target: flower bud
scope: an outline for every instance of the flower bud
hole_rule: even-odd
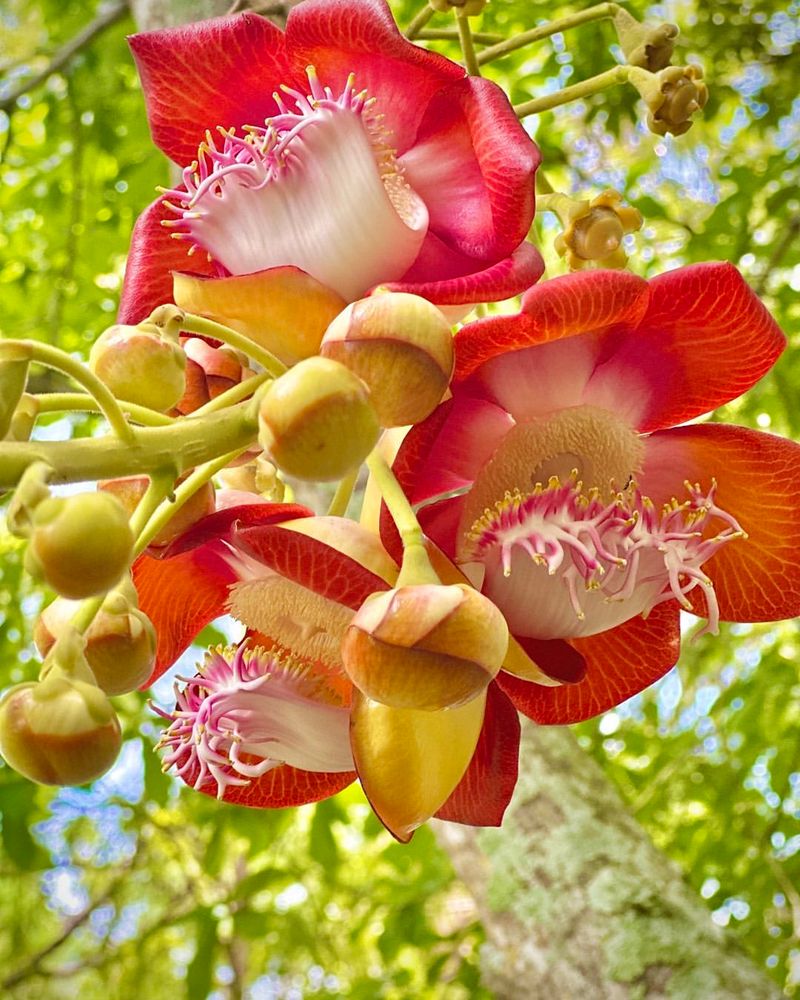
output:
[[[429,415],[439,403],[451,377],[454,363],[453,339],[449,324],[437,307],[421,297],[405,293],[385,292],[353,303],[340,313],[329,326],[323,338],[320,351],[323,356],[341,362],[362,379],[370,389],[371,399],[381,425],[385,427],[402,426],[419,422]]]
[[[147,407],[162,412],[171,409],[181,398],[184,392],[186,359],[184,352],[178,341],[153,323],[145,322],[137,326],[115,325],[104,331],[91,348],[88,366],[100,380],[105,383],[118,399]]]
[[[0,753],[9,765],[28,779],[48,785],[81,785],[102,775],[112,766],[118,755],[122,741],[119,721],[106,695],[96,686],[53,671],[41,681],[19,684],[8,690],[0,701]]]
[[[40,411],[40,404],[36,396],[27,393],[23,393],[12,415],[5,439],[11,441],[28,441]]]
[[[627,264],[627,256],[622,246],[623,236],[640,228],[643,222],[641,214],[634,208],[622,205],[621,195],[613,191],[607,191],[590,201],[579,201],[565,199],[569,206],[566,212],[562,206],[559,214],[565,226],[565,232],[556,237],[554,244],[559,256],[565,256],[571,271],[583,269],[593,262],[605,268],[621,268]]]
[[[29,545],[25,557],[25,568],[34,576],[43,580],[64,597],[79,599],[103,593],[112,588],[129,567],[133,553],[134,538],[123,505],[108,493],[95,492],[65,497],[52,497],[41,502],[34,511]]]
[[[135,591],[129,581],[125,587],[111,592],[84,635],[84,654],[98,685],[109,695],[118,695],[135,690],[144,684],[150,675],[155,660],[156,634],[151,621],[136,606]],[[49,653],[58,637],[63,633],[80,607],[80,603],[58,598],[41,613],[34,627],[33,636],[37,648],[43,657]]]
[[[670,133],[677,135],[684,134],[692,125],[691,116],[706,105],[709,91],[702,81],[702,69],[695,64],[684,67],[669,66],[655,74],[639,69],[630,70],[629,80],[639,91],[649,109],[647,122],[649,130],[659,135]]]
[[[652,72],[657,72],[669,65],[679,31],[676,25],[669,23],[654,24],[650,23],[641,23],[623,8],[618,8],[613,18],[619,41],[628,65],[640,67]]]
[[[365,384],[345,366],[329,359],[316,356],[301,361],[273,383],[261,402],[259,414],[259,441],[271,460],[284,472],[302,479],[324,481],[340,479],[363,461],[375,445],[381,430]]]
[[[197,521],[215,511],[215,492],[212,482],[207,482],[194,493],[175,513],[169,521],[150,543],[151,550],[165,547],[176,537],[181,534]],[[148,487],[149,479],[145,476],[134,476],[100,481],[97,488],[102,492],[114,496],[120,501],[128,516],[132,515]]]
[[[508,643],[508,630],[502,614],[486,597],[467,585],[416,584],[374,594],[365,601],[348,627],[342,646],[342,657],[345,670],[355,685],[372,700],[397,708],[437,710],[459,706],[476,697],[498,673],[505,657]]]

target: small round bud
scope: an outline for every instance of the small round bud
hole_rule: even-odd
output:
[[[453,339],[449,324],[439,309],[421,297],[405,293],[386,292],[352,303],[333,320],[323,337],[320,352],[323,356],[341,362],[362,379],[370,389],[371,399],[381,425],[385,427],[402,426],[419,422],[429,415],[441,400],[451,378],[454,362]]]
[[[590,201],[578,201],[561,196],[562,202],[559,206],[559,214],[565,226],[564,232],[555,238],[554,246],[560,256],[565,256],[569,267],[573,271],[582,269],[593,263],[605,268],[620,268],[626,266],[627,258],[622,243],[624,236],[640,228],[643,222],[641,214],[634,208],[622,205],[621,195],[613,191],[607,191]]]
[[[194,493],[175,513],[169,521],[150,543],[150,549],[164,548],[176,537],[181,534],[197,521],[215,511],[215,492],[212,482],[207,482]],[[148,488],[148,477],[124,477],[110,480],[103,480],[98,483],[98,490],[117,498],[130,517]]]
[[[137,326],[115,325],[104,331],[90,349],[89,368],[114,394],[118,399],[147,407],[161,412],[171,409],[181,398],[184,392],[186,359],[183,349],[178,342],[153,323],[143,323]]]
[[[49,785],[81,785],[102,775],[112,766],[118,755],[122,741],[119,721],[106,695],[96,686],[53,671],[41,681],[19,684],[8,690],[0,701],[0,753],[9,765],[30,780]]]
[[[648,127],[654,133],[662,136],[668,133],[681,136],[692,126],[692,116],[707,104],[708,92],[706,85],[702,81],[702,70],[697,64],[683,67],[669,66],[655,74],[634,67],[629,72],[629,80],[639,91],[649,110],[647,121]]]
[[[25,558],[25,568],[34,576],[43,580],[64,597],[79,599],[103,593],[112,588],[129,567],[133,553],[134,538],[123,505],[113,496],[100,492],[45,499],[37,506],[33,515],[33,526]]]
[[[301,361],[273,383],[261,402],[259,414],[259,441],[271,460],[285,473],[307,480],[326,481],[340,479],[363,461],[377,442],[380,427],[365,384],[345,366],[331,360],[317,356]]]
[[[156,634],[150,619],[135,605],[135,590],[132,597],[123,590],[115,590],[109,594],[84,636],[84,654],[98,685],[109,695],[118,695],[135,690],[143,685],[151,674],[155,658]],[[43,657],[49,653],[58,637],[63,633],[80,607],[80,603],[58,598],[41,613],[34,627],[33,636],[37,648]]]
[[[508,630],[501,612],[485,597],[468,585],[416,584],[374,594],[365,601],[347,629],[342,647],[344,669],[355,685],[371,699],[393,707],[426,710],[439,710],[464,704],[478,695],[500,670],[508,647]]]

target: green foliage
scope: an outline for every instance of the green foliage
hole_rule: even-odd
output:
[[[474,908],[427,829],[402,848],[380,829],[356,788],[315,807],[266,814],[218,804],[164,777],[153,747],[154,717],[138,694],[119,699],[128,743],[120,768],[92,789],[57,793],[24,783],[0,768],[0,961],[4,995],[20,998],[105,996],[163,998],[241,995],[242,983],[258,983],[265,996],[316,994],[357,998],[481,998],[477,954],[482,936]],[[798,49],[796,1],[686,2],[650,8],[652,17],[682,23],[682,59],[703,63],[712,93],[705,115],[684,137],[662,139],[643,130],[636,91],[624,87],[539,117],[532,125],[550,182],[580,198],[616,186],[646,217],[646,228],[633,239],[632,269],[646,275],[699,259],[727,259],[741,267],[798,347],[800,312],[800,110],[792,68]],[[714,913],[793,996],[800,979],[800,769],[796,761],[798,647],[790,626],[728,629],[723,639],[686,644],[679,675],[625,709],[579,727],[586,748],[601,761],[657,844],[679,862]],[[110,28],[0,120],[3,181],[0,187],[0,329],[4,335],[39,337],[82,352],[114,316],[131,226],[168,170],[150,143],[137,78],[123,38],[134,26],[129,17]],[[485,70],[516,102],[606,70],[615,59],[613,30],[603,21],[515,52]],[[81,29],[96,6],[55,0],[9,0],[0,16],[0,35],[9,87]],[[42,599],[22,576],[19,545],[0,532],[0,682],[4,686],[33,674],[29,627]],[[715,416],[800,436],[800,352],[791,349],[759,387]],[[506,35],[583,6],[538,7],[527,0],[495,0],[472,28]],[[537,231],[552,275],[563,267],[550,248],[556,231],[550,216],[542,216]],[[407,24],[420,5],[399,0],[392,7]],[[93,420],[71,420],[75,434],[92,434]],[[457,58],[455,42],[430,43]],[[62,388],[42,373],[36,388]],[[430,26],[453,26],[442,14]]]

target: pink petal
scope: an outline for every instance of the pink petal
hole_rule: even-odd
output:
[[[502,672],[498,675],[497,682],[510,698],[518,710],[540,725],[572,724],[590,718],[618,705],[647,687],[666,674],[676,662],[680,647],[679,614],[676,602],[670,601],[657,606],[647,619],[637,617],[617,627],[590,637],[569,641],[586,661],[586,675],[580,682],[556,687],[545,687],[524,681]]]
[[[446,802],[435,814],[440,819],[476,826],[500,826],[516,784],[518,772],[520,725],[516,710],[511,702],[496,684],[492,682],[488,689],[483,727],[474,754],[465,774]]]
[[[283,35],[273,23],[253,12],[201,21],[164,30],[133,35],[129,40],[142,83],[152,135],[156,144],[179,165],[188,165],[195,158],[206,129],[238,127],[248,124],[259,125],[278,110],[271,96],[281,83],[292,84]]]
[[[721,548],[703,567],[714,584],[722,620],[749,622],[780,620],[800,615],[800,575],[797,568],[800,549],[800,518],[797,511],[800,494],[800,444],[773,435],[740,427],[717,424],[704,424],[659,431],[647,439],[644,471],[639,486],[658,503],[685,493],[682,481],[699,482],[704,488],[717,479],[716,504],[735,518],[748,534],[747,540],[736,540]],[[694,605],[698,614],[705,614],[705,603],[699,598]]]
[[[534,204],[533,176],[540,159],[538,150],[519,123],[504,93],[494,84],[482,78],[468,77],[449,85],[433,97],[420,124],[415,143],[400,160],[408,182],[426,203],[430,217],[430,230],[448,246],[471,257],[493,262],[513,252],[527,235],[533,218]]]
[[[357,89],[365,89],[378,100],[377,111],[385,115],[385,123],[391,134],[390,143],[401,154],[412,144],[420,121],[433,95],[447,83],[465,75],[463,68],[445,58],[406,41],[399,31],[387,5],[380,0],[306,0],[291,11],[287,22],[286,37],[295,75],[304,74],[309,63],[316,67],[321,82],[335,91],[343,87],[349,74],[354,72]]]
[[[198,254],[188,257],[186,244],[182,241],[172,239],[168,229],[161,225],[162,220],[174,217],[158,201],[153,203],[139,216],[132,233],[118,318],[119,323],[134,324],[146,318],[154,308],[161,304],[173,302],[172,270],[184,270],[191,265],[200,274],[206,276],[213,272],[204,255]]]

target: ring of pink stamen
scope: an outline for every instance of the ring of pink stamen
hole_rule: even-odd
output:
[[[400,172],[388,134],[381,124],[383,117],[374,110],[375,100],[366,90],[356,91],[354,74],[350,74],[342,91],[337,98],[331,88],[321,84],[312,65],[306,70],[311,94],[305,95],[297,90],[282,86],[283,93],[293,100],[296,110],[291,110],[277,91],[272,96],[281,113],[266,120],[264,126],[244,126],[244,135],[238,135],[235,128],[217,127],[222,142],[219,147],[211,131],[207,131],[205,141],[199,146],[197,159],[182,171],[183,187],[161,188],[162,204],[178,217],[161,223],[172,230],[172,238],[190,241],[189,255],[201,247],[194,239],[191,222],[205,215],[198,204],[208,196],[222,197],[226,178],[234,178],[238,184],[256,191],[276,179],[293,159],[292,142],[310,125],[319,120],[320,111],[339,112],[345,109],[359,115],[371,141],[378,168],[383,176]]]
[[[708,622],[703,631],[718,631],[719,610],[713,584],[701,568],[725,543],[747,536],[735,518],[715,504],[716,482],[706,491],[687,482],[688,500],[674,500],[660,509],[632,483],[605,502],[596,488],[585,492],[574,474],[564,483],[554,476],[546,487],[539,483],[532,493],[509,492],[474,523],[468,535],[470,559],[484,561],[499,547],[504,576],[510,576],[513,548],[520,547],[537,563],[546,567],[550,575],[560,575],[578,619],[584,618],[578,590],[600,590],[609,601],[628,600],[638,588],[664,582],[644,614],[663,601],[675,598],[687,611],[692,607],[687,595],[699,586],[706,599]],[[656,569],[643,567],[643,556],[657,552],[663,564]],[[722,523],[714,535],[707,534],[714,520]]]
[[[216,784],[217,798],[222,799],[228,786],[244,786],[283,762],[279,759],[267,758],[246,761],[241,758],[242,747],[248,740],[242,729],[242,696],[268,693],[267,685],[289,685],[305,697],[338,706],[338,700],[310,664],[297,660],[276,647],[268,651],[261,648],[249,649],[243,644],[235,650],[219,648],[208,652],[197,676],[190,678],[179,677],[174,687],[176,704],[170,713],[154,705],[154,710],[170,724],[160,739],[157,749],[165,750],[161,765],[164,771],[172,770],[198,790],[211,780]]]

